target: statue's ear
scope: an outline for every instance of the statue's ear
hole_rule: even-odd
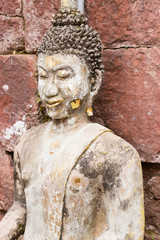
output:
[[[86,103],[86,112],[87,116],[93,116],[92,104],[94,99],[94,97],[98,92],[99,89],[101,85],[102,79],[102,74],[100,70],[95,70],[95,76],[90,78],[89,81],[90,79],[90,88],[91,90]]]
[[[102,72],[99,70],[95,70],[95,76],[90,78],[91,88],[91,95],[94,96],[98,93],[98,91],[101,85],[102,79]]]

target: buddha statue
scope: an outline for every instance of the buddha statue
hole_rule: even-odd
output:
[[[102,50],[100,38],[97,32],[87,25],[87,20],[81,12],[75,8],[65,7],[66,1],[62,1],[62,7],[53,18],[51,27],[45,35],[38,51],[38,90],[51,121],[32,128],[22,136],[15,150],[14,158],[15,166],[15,199],[13,205],[0,223],[0,240],[7,240],[18,239],[24,228],[24,240],[143,240],[144,228],[143,185],[140,158],[135,149],[127,142],[113,133],[110,129],[95,123],[90,123],[89,116],[93,115],[92,108],[93,100],[101,84],[103,68],[102,61]]]

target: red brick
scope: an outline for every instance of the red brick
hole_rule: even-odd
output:
[[[5,154],[4,152],[0,151],[0,172],[1,170],[0,178],[0,212],[1,210],[0,218],[1,216],[1,219],[4,214],[4,212],[8,210],[12,204],[14,196],[14,188],[13,171],[13,165],[12,160],[10,156]]]
[[[1,0],[0,3],[0,13],[1,15],[14,16],[21,16],[22,14],[21,8],[22,8],[21,0]]]
[[[158,233],[160,234],[160,202],[159,193],[157,190],[159,189],[160,181],[160,164],[157,164],[143,163],[143,172],[144,182],[145,210],[146,233],[146,240],[151,240],[151,238],[149,238],[149,234],[151,237],[151,234],[156,237],[154,239],[158,240],[159,239],[158,236],[160,237],[160,235],[157,235]]]
[[[160,176],[155,176],[153,177],[152,177],[148,183],[148,184],[150,191],[154,196],[154,198],[160,200]]]
[[[106,72],[104,82],[95,103],[95,109],[96,121],[100,118],[103,123],[115,131],[115,133],[124,138],[136,147],[140,154],[143,161],[160,162],[160,79],[159,63],[160,61],[160,48],[149,48],[151,49],[144,48],[134,49],[104,50],[104,60]]]
[[[37,95],[36,76],[35,78],[36,68],[36,55],[6,55],[4,56],[0,56],[0,109],[1,113],[0,132],[0,139],[1,145],[4,149],[9,151],[13,151],[17,140],[24,130],[36,124],[38,120],[38,107],[36,101]]]
[[[30,53],[31,52],[35,52],[40,44],[42,40],[42,38],[47,29],[51,26],[51,21],[53,13],[56,12],[60,5],[60,0],[51,1],[49,0],[40,1],[38,0],[33,1],[31,0],[24,0],[24,10],[23,12],[25,20],[25,35],[26,51]]]
[[[154,231],[149,231],[149,234],[146,233],[144,237],[144,240],[160,240],[160,235],[155,233],[152,232]]]
[[[86,0],[86,12],[89,19],[90,24],[98,30],[101,34],[104,46],[109,48],[113,47],[128,46],[159,46],[160,38],[160,32],[159,9],[159,0],[154,0],[150,1],[146,0],[141,1],[141,0],[134,1],[126,0],[121,1],[119,0],[105,1],[107,0]]]
[[[24,38],[23,23],[23,19],[19,17],[12,17],[0,16],[0,54],[12,53],[15,50],[19,50],[24,49]]]
[[[4,216],[6,212],[7,211],[0,210],[0,222]]]

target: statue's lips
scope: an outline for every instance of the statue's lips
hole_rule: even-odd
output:
[[[46,106],[51,108],[59,105],[63,102],[63,99],[54,99],[56,100],[49,99],[51,100],[46,100],[44,101]]]

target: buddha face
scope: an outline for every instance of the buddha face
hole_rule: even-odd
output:
[[[40,96],[46,108],[48,115],[53,119],[60,119],[68,117],[72,115],[78,111],[85,111],[86,107],[86,103],[87,99],[90,95],[91,90],[89,76],[89,70],[85,62],[75,55],[67,54],[66,55],[62,54],[57,54],[50,56],[41,53],[38,57],[38,71],[39,75],[38,84],[38,88]]]

